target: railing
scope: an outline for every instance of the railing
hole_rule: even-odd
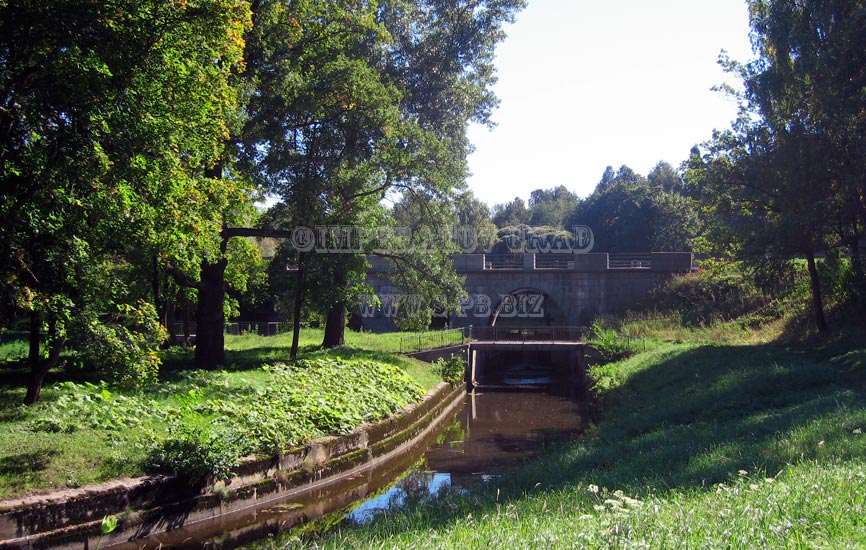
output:
[[[234,322],[225,325],[225,334],[238,335],[246,333],[255,333],[264,336],[271,336],[291,331],[293,325],[288,322]],[[184,336],[184,329],[182,321],[173,323],[174,333],[180,336]],[[197,326],[195,322],[191,322],[189,326],[190,335],[195,335]]]
[[[535,269],[549,269],[572,270],[574,269],[575,262],[573,258],[563,254],[537,254],[535,257]]]
[[[652,269],[652,258],[651,254],[609,254],[608,259],[608,269]]]
[[[511,269],[524,269],[524,254],[483,254],[484,270]]]
[[[591,331],[588,327],[576,326],[544,327],[527,327],[523,328],[511,327],[483,326],[474,326],[469,328],[472,340],[487,342],[580,342],[585,340]]]
[[[429,332],[416,335],[405,336],[400,339],[400,353],[407,353],[418,352],[446,347],[461,345],[465,343],[465,336],[464,329],[452,329],[433,332]]]

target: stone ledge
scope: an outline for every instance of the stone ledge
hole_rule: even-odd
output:
[[[411,405],[404,411],[379,422],[363,425],[349,435],[322,437],[303,447],[293,449],[278,457],[262,458],[250,457],[241,464],[228,484],[220,482],[207,485],[204,489],[193,489],[180,480],[163,476],[120,480],[44,495],[29,496],[0,502],[0,550],[42,548],[82,548],[99,536],[102,517],[110,514],[119,515],[120,521],[117,530],[103,539],[102,548],[180,527],[188,522],[198,522],[255,506],[261,502],[275,499],[287,491],[297,492],[310,491],[333,478],[382,460],[422,434],[456,404],[465,392],[465,384],[453,385],[442,382],[428,392],[421,402]]]

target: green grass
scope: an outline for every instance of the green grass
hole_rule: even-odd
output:
[[[347,347],[319,352],[321,332],[305,331],[302,340],[302,358],[308,361],[295,369],[261,367],[287,361],[291,337],[227,336],[227,369],[217,372],[191,372],[192,350],[168,351],[159,383],[137,392],[124,392],[101,384],[89,373],[70,368],[51,373],[40,403],[31,407],[21,406],[27,374],[19,365],[9,364],[0,367],[0,499],[72,487],[143,473],[146,463],[154,462],[153,451],[170,437],[193,433],[207,449],[235,460],[234,455],[258,450],[269,452],[326,433],[346,433],[364,421],[378,419],[405,406],[441,380],[426,363],[380,351]]]
[[[365,528],[344,527],[302,545],[323,548],[866,548],[866,351],[860,342],[843,341],[818,349],[788,349],[772,345],[733,345],[694,343],[662,343],[647,352],[615,364],[594,368],[593,374],[604,405],[604,419],[586,438],[563,446],[512,475],[472,490],[447,494],[432,502],[420,501],[399,512],[387,514]]]
[[[0,332],[0,363],[14,361],[18,361],[27,357],[28,353],[28,334],[20,332]]]

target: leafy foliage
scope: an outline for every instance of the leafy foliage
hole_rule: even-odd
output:
[[[218,397],[197,401],[184,416],[184,423],[173,427],[171,435],[148,456],[148,468],[154,471],[170,472],[198,481],[204,476],[226,477],[242,456],[256,452],[278,453],[289,446],[297,445],[320,435],[348,433],[364,422],[374,421],[399,411],[422,396],[422,389],[399,368],[365,361],[344,363],[328,358],[312,360],[303,359],[290,366],[281,364],[262,368],[269,376],[269,383],[266,389],[256,391],[243,401],[231,400]]]
[[[727,321],[755,311],[766,304],[768,300],[755,286],[753,282],[741,271],[735,268],[724,268],[722,264],[717,264],[721,269],[706,269],[698,273],[692,273],[675,277],[653,292],[651,307],[662,312],[678,312],[685,326],[707,326],[717,321]]]
[[[626,340],[619,336],[616,330],[611,328],[606,328],[596,321],[592,326],[592,334],[591,345],[598,353],[601,359],[602,364],[614,362],[631,355],[631,350]]]
[[[859,69],[866,54],[866,40],[861,32],[866,16],[863,2],[839,2],[831,0],[800,3],[777,0],[749,1],[752,44],[758,58],[745,64],[722,56],[719,63],[742,81],[742,92],[734,92],[740,104],[741,115],[728,130],[717,133],[702,151],[694,149],[687,165],[685,181],[690,194],[700,198],[711,227],[710,248],[748,262],[762,263],[769,259],[780,263],[793,258],[805,258],[808,266],[812,307],[817,330],[825,331],[824,295],[816,260],[825,250],[844,246],[852,258],[853,276],[852,287],[863,293],[866,283],[861,257],[866,214],[862,184],[864,112],[863,75]]]
[[[57,385],[59,397],[45,407],[33,421],[30,426],[33,431],[43,432],[70,433],[84,429],[97,430],[111,430],[127,428],[138,428],[150,422],[167,422],[172,416],[173,411],[160,408],[151,400],[141,396],[113,393],[104,381],[99,384],[64,382]]]
[[[237,466],[241,458],[240,437],[236,434],[224,431],[215,433],[192,427],[181,425],[172,430],[171,435],[148,454],[144,469],[157,473],[164,473],[179,476],[192,485],[200,483],[209,477],[217,479],[225,479],[230,476],[233,468]]]
[[[38,400],[40,376],[54,365],[75,318],[85,317],[82,327],[112,341],[115,351],[132,338],[116,325],[101,329],[93,323],[115,313],[117,304],[135,304],[144,292],[140,270],[131,276],[129,267],[150,269],[154,255],[162,259],[171,253],[181,265],[217,254],[224,210],[244,199],[239,185],[218,185],[203,172],[210,167],[236,111],[237,96],[227,77],[242,55],[243,35],[249,23],[247,3],[236,0],[205,0],[196,4],[122,0],[111,4],[62,0],[48,3],[14,1],[0,3],[0,133],[0,217],[7,221],[0,228],[0,275],[4,297],[0,304],[31,315],[33,336],[46,330],[54,351],[49,360],[31,361],[35,379],[27,399]],[[105,349],[98,352],[115,365],[120,358]],[[140,360],[135,368],[148,369]]]
[[[433,371],[440,375],[444,381],[455,384],[463,381],[465,377],[466,368],[464,360],[460,354],[453,354],[447,359],[441,358],[432,363],[431,367]]]
[[[363,423],[376,421],[401,411],[424,395],[424,390],[399,367],[370,359],[347,360],[331,357],[317,357],[290,364],[277,364],[239,374],[199,371],[184,373],[175,381],[150,385],[140,393],[115,391],[104,382],[98,384],[65,382],[52,389],[58,397],[40,406],[26,423],[26,431],[44,434],[107,433],[122,445],[140,449],[144,456],[142,465],[147,471],[180,475],[194,484],[209,476],[225,478],[244,456],[256,453],[275,454],[320,436],[349,433]]]
[[[654,173],[654,183],[623,165],[616,175],[599,183],[594,192],[577,206],[566,220],[566,226],[587,225],[593,230],[595,241],[594,251],[620,253],[658,251],[683,251],[692,249],[692,240],[698,231],[697,208],[691,199],[679,193],[679,189],[668,182],[668,176],[663,177]]]
[[[76,325],[81,324],[79,331],[82,336],[79,357],[111,381],[125,387],[140,387],[156,381],[160,362],[158,351],[166,336],[166,332],[157,319],[155,308],[147,302],[140,301],[135,306],[127,304],[117,304],[115,313],[102,320],[91,312],[75,321]]]

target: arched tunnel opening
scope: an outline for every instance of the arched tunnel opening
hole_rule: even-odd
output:
[[[567,318],[564,312],[557,302],[551,298],[550,294],[537,288],[519,288],[500,296],[492,312],[489,322],[490,326],[511,327],[560,326],[566,325]]]

